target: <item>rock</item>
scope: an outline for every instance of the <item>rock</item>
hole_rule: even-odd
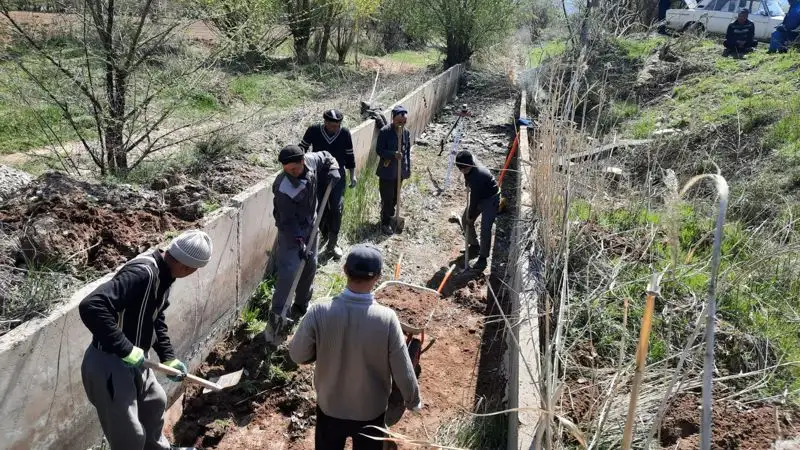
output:
[[[678,133],[681,131],[680,130],[672,128],[668,128],[666,129],[661,129],[653,132],[651,136],[664,136]]]
[[[4,165],[0,165],[0,202],[4,201],[9,198],[18,190],[28,185],[32,181],[32,177],[27,173]]]
[[[426,141],[428,140],[422,138],[418,138],[415,142],[415,145],[422,146],[429,146],[429,141]]]

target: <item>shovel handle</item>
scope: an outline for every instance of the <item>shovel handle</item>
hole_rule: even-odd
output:
[[[452,273],[456,266],[454,263],[449,269],[444,276],[442,281],[439,286],[437,290],[437,292],[441,295],[443,289],[445,285]]]
[[[152,369],[173,376],[182,376],[183,372],[163,364],[148,360],[145,360],[144,367]],[[183,379],[203,386],[214,391],[219,391],[223,388],[218,384],[196,376],[191,374],[186,374]]]
[[[405,254],[401,253],[395,267],[394,278],[395,280],[399,280],[400,273],[402,260],[404,255]]]

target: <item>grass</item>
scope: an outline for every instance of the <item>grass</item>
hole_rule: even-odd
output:
[[[390,53],[382,57],[389,60],[422,68],[434,64],[441,62],[443,58],[443,54],[438,49],[430,48],[422,51],[406,50]]]
[[[489,416],[474,416],[463,412],[443,422],[436,431],[433,441],[437,445],[469,449],[497,449],[504,448],[506,443],[507,421],[506,416],[502,414]]]
[[[355,189],[346,188],[344,200],[345,205],[341,228],[342,235],[350,242],[360,242],[374,231],[371,221],[379,207],[379,184],[375,171],[377,167],[378,159],[375,153],[371,152],[367,165],[362,171]]]
[[[629,59],[641,59],[650,56],[659,46],[665,42],[665,38],[658,36],[645,39],[631,39],[619,38],[615,40],[616,43]]]
[[[321,93],[321,87],[316,83],[303,76],[298,76],[291,78],[286,74],[263,73],[234,76],[231,80],[229,87],[231,94],[245,103],[253,103],[262,104],[274,109],[294,107],[313,98]]]
[[[566,43],[564,39],[559,40],[547,41],[529,51],[528,58],[528,68],[534,68],[540,66],[546,59],[563,54],[566,50]]]

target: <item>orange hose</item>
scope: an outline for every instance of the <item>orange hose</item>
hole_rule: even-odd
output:
[[[457,265],[453,264],[446,273],[437,291],[440,295],[445,285],[456,266]]]
[[[503,168],[499,176],[498,183],[498,187],[501,187],[503,182],[504,176],[515,154],[518,144],[518,140],[519,134],[517,134],[514,140],[510,151],[507,157]]]

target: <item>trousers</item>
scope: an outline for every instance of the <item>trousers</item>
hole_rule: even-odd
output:
[[[491,252],[492,238],[492,228],[498,212],[500,195],[497,194],[481,202],[478,207],[478,215],[481,217],[480,242],[476,236],[475,223],[478,217],[472,218],[468,217],[468,210],[466,207],[461,219],[464,226],[465,237],[469,245],[480,245],[480,257],[484,258],[488,258]]]
[[[361,435],[362,433],[377,437],[383,437],[383,433],[373,428],[364,428],[370,426],[385,427],[384,413],[371,421],[359,421],[339,419],[328,416],[317,406],[316,411],[317,419],[315,433],[315,450],[344,450],[347,437],[352,438],[353,450],[383,450],[383,441],[371,439]]]
[[[385,179],[381,178],[379,181],[379,188],[381,200],[381,225],[389,225],[392,217],[394,217],[397,204],[397,179]]]
[[[162,433],[164,422],[163,417],[167,400],[165,392],[158,382],[152,370],[127,367],[118,356],[104,352],[90,345],[85,352],[81,367],[82,380],[87,397],[96,409],[101,426],[111,450],[170,450],[170,445]]]
[[[798,38],[799,34],[793,31],[785,31],[775,30],[771,36],[771,40],[769,48],[769,51],[773,52],[778,51],[786,51],[788,48],[788,44],[792,42]]]
[[[280,315],[289,296],[292,283],[301,263],[300,253],[300,247],[294,236],[289,233],[279,233],[276,254],[277,278],[271,306],[271,312]],[[295,292],[293,303],[302,307],[307,306],[313,295],[313,284],[318,262],[318,235],[313,242],[307,243],[307,248],[311,253],[306,263]]]
[[[320,222],[320,232],[323,241],[327,241],[327,248],[332,249],[337,246],[344,209],[344,195],[347,184],[344,169],[340,169],[340,179],[334,186],[331,191],[328,202],[323,212],[323,216]],[[323,188],[319,194],[318,201],[322,201],[324,194]]]

